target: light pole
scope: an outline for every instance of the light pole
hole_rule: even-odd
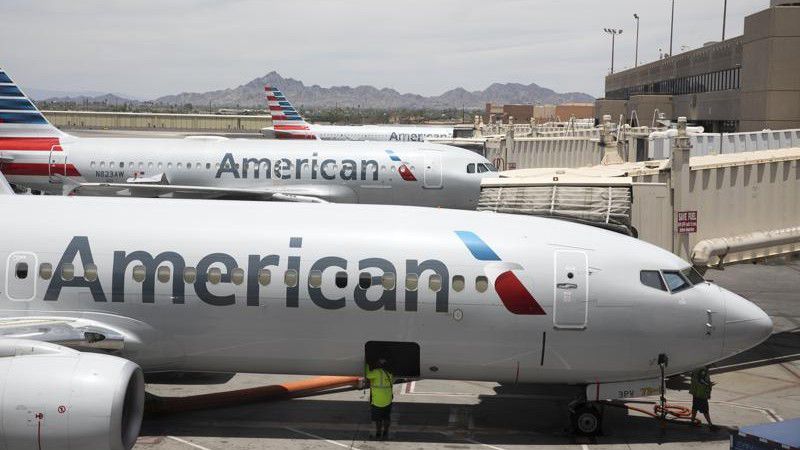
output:
[[[673,43],[674,21],[674,12],[675,0],[672,0],[671,12],[670,33],[670,47],[669,56],[671,57],[673,54]]]
[[[612,43],[611,66],[611,72],[613,75],[614,71],[614,64],[615,42],[615,38],[617,34],[622,34],[623,30],[622,29],[604,28],[604,31],[612,36]]]
[[[637,13],[634,13],[633,16],[636,21],[636,29],[635,50],[635,67],[638,67],[638,52],[639,30],[639,23],[640,19]]]
[[[727,10],[727,0],[724,0],[723,16],[722,31],[722,39],[724,42],[725,38],[726,16]]]

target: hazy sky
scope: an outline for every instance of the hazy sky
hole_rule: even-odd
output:
[[[559,91],[583,91],[599,97],[603,91],[603,78],[610,66],[610,37],[601,31],[606,26],[625,30],[616,43],[616,69],[628,68],[634,64],[635,11],[641,16],[639,61],[651,61],[669,46],[670,0],[401,0],[293,0],[271,1],[231,0],[79,0],[0,0],[3,12],[0,22],[0,63],[22,87],[68,91],[118,92],[146,98],[186,91],[202,91],[235,87],[274,69],[286,77],[321,86],[366,84],[433,96],[458,86],[471,90],[482,89],[493,82],[535,83]],[[694,48],[721,37],[723,0],[676,0],[674,54],[683,46]],[[765,8],[769,0],[728,0],[727,37],[742,34],[744,16]]]

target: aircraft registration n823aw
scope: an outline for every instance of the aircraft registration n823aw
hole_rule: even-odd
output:
[[[658,376],[662,356],[668,357],[667,375],[681,373],[754,347],[769,336],[773,326],[766,313],[745,299],[707,281],[676,255],[636,239],[590,226],[529,216],[402,206],[346,205],[176,199],[0,195],[0,415],[0,433],[9,449],[28,448],[37,422],[47,448],[132,448],[141,423],[143,396],[142,372],[177,371],[361,375],[368,351],[395,351],[398,375],[425,378],[531,383],[586,384],[594,399],[649,395],[629,387]],[[10,193],[10,187],[0,180],[0,190]]]
[[[13,184],[51,193],[67,192],[80,195],[123,195],[153,197],[161,196],[182,197],[412,205],[464,209],[475,209],[479,195],[481,177],[496,176],[495,168],[482,156],[462,148],[426,143],[398,143],[287,141],[260,139],[232,139],[210,136],[179,139],[125,138],[80,138],[68,135],[53,127],[4,72],[0,69],[0,169]]]

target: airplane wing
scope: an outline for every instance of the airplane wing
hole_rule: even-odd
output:
[[[122,350],[124,342],[124,337],[121,333],[96,322],[73,318],[27,317],[17,318],[0,318],[0,339],[21,339],[48,342],[79,350],[112,351]]]
[[[297,202],[326,203],[332,200],[336,200],[343,196],[347,198],[353,195],[346,192],[324,186],[310,185],[304,185],[256,188],[234,188],[180,185],[133,183],[82,183],[69,180],[69,185],[65,184],[66,193],[70,195],[93,195],[97,196],[124,195],[140,197],[157,197],[168,196],[176,198],[193,198],[282,201]]]

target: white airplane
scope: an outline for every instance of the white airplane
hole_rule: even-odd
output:
[[[664,360],[667,375],[682,373],[751,348],[771,334],[771,318],[749,301],[707,281],[677,256],[637,239],[585,225],[528,216],[417,207],[143,199],[132,198],[0,195],[0,443],[5,450],[40,448],[131,449],[143,416],[143,372],[187,371],[346,375],[362,375],[366,353],[390,355],[397,376],[513,383],[585,384],[587,394],[572,414],[580,433],[597,433],[601,418],[593,400],[652,395]],[[10,186],[0,181],[0,190],[10,194]]]
[[[200,137],[182,139],[120,138],[79,138],[63,133],[50,124],[5,72],[0,69],[0,169],[12,184],[52,193],[63,193],[65,185],[71,193],[86,195],[106,195],[159,196],[391,204],[474,209],[479,198],[481,177],[496,176],[494,167],[482,156],[461,148],[425,143],[384,143],[288,142],[260,139],[227,139],[220,137]]]
[[[267,102],[272,118],[273,126],[262,129],[262,134],[280,139],[300,139],[346,141],[367,141],[420,142],[434,138],[454,138],[454,127],[432,126],[350,125],[326,125],[308,124],[279,89],[271,86],[265,86]]]

